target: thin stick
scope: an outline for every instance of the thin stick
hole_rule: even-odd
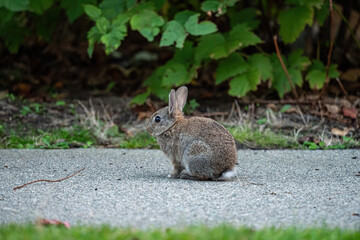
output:
[[[23,184],[23,185],[15,187],[15,188],[12,189],[15,190],[22,188],[27,185],[38,182],[42,181],[49,182],[59,182],[67,179],[71,177],[72,177],[85,169],[86,168],[83,168],[73,174],[67,177],[57,180],[45,180],[43,179],[37,180]]]
[[[275,47],[277,55],[277,56],[281,64],[287,78],[289,82],[292,89],[293,94],[297,101],[298,103],[298,96],[294,85],[291,80],[290,76],[285,65],[281,56],[279,48],[277,42],[277,35],[273,35],[275,36],[273,38]]]
[[[330,45],[327,59],[326,74],[326,83],[330,82],[329,81],[329,70],[331,59],[332,52],[333,48],[334,41],[333,26],[332,28],[333,22],[333,9],[332,0],[329,0],[330,14]]]
[[[347,97],[348,94],[344,87],[339,78],[336,78],[337,81],[341,89],[346,97]]]

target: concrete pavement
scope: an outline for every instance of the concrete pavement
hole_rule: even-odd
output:
[[[300,227],[317,226],[339,227],[349,229],[360,229],[360,200],[360,150],[305,151],[291,150],[260,151],[244,150],[238,152],[239,164],[237,168],[238,178],[230,182],[192,181],[166,178],[172,168],[170,162],[160,150],[90,149],[74,149],[72,150],[0,150],[0,224],[33,221],[39,217],[67,221],[71,224],[110,224],[116,226],[142,228],[181,226],[196,224],[216,225],[221,223],[258,228],[266,226],[296,226]],[[61,182],[38,182],[14,191],[14,187],[38,179],[60,179],[72,174],[83,167],[87,167],[83,172]]]

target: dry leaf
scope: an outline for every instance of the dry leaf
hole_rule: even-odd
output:
[[[357,117],[357,109],[355,108],[343,108],[343,115],[346,117],[348,117],[352,119],[356,119]]]
[[[273,111],[277,111],[277,106],[275,104],[271,103],[267,105],[267,108],[273,110]]]
[[[360,69],[358,68],[354,69],[350,69],[342,74],[341,77],[341,79],[347,81],[356,82],[359,77],[360,79]]]
[[[137,121],[142,121],[140,120],[146,119],[151,116],[151,113],[149,112],[139,112],[138,114]]]
[[[332,128],[331,131],[332,134],[338,136],[345,136],[349,133],[349,129],[348,128],[344,128],[344,130],[341,130],[337,128]]]
[[[286,113],[298,113],[298,112],[297,108],[293,107],[291,107],[284,112]]]
[[[348,100],[344,99],[341,99],[339,102],[340,106],[347,108],[351,108],[352,105],[351,104]]]
[[[35,222],[39,225],[47,226],[50,225],[63,226],[67,228],[70,228],[70,226],[69,222],[56,220],[57,219],[47,219],[41,218],[39,219]]]
[[[340,107],[336,105],[330,104],[326,104],[325,106],[328,112],[334,115],[340,112]]]

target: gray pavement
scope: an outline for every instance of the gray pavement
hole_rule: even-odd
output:
[[[32,221],[39,217],[67,221],[71,224],[110,224],[116,226],[142,228],[181,226],[196,224],[216,225],[226,223],[238,226],[250,226],[256,228],[267,226],[288,226],[293,225],[299,227],[318,226],[339,227],[349,229],[360,229],[360,217],[355,214],[360,213],[360,150],[322,151],[255,151],[247,150],[238,152],[239,164],[237,168],[238,179],[228,182],[193,181],[166,178],[172,168],[170,162],[160,150],[76,149],[74,150],[0,150],[0,224],[12,222],[23,222]],[[35,183],[14,191],[14,187],[38,179],[59,179],[69,175],[86,166],[84,171],[64,181],[51,183],[45,182]]]

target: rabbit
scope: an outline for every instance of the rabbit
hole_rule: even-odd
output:
[[[184,118],[183,109],[187,99],[188,91],[187,87],[183,86],[176,91],[172,89],[169,95],[169,102],[168,106],[161,109],[154,113],[149,119],[147,126],[147,130],[151,135],[156,137],[161,149],[172,162],[174,170],[168,177],[174,178],[198,180],[231,180],[236,174],[234,168],[237,161],[237,151],[234,138],[225,127],[210,118],[198,117]]]

